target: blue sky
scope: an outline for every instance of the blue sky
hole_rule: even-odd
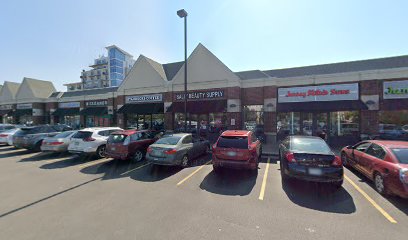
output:
[[[142,54],[163,63],[183,60],[183,22],[176,14],[177,9],[184,8],[189,12],[188,22],[189,54],[200,41],[233,71],[258,69],[262,70],[391,56],[408,54],[408,33],[406,25],[408,21],[408,1],[348,0],[335,1],[319,0],[255,0],[251,1],[235,0],[212,1],[162,0],[131,0],[127,1],[83,0],[58,1],[52,0],[8,0],[2,2],[2,12],[0,16],[1,41],[0,50],[2,56],[0,60],[1,71],[0,84],[4,81],[21,82],[24,76],[53,81],[58,90],[64,90],[63,83],[80,81],[79,77],[81,70],[85,68],[97,57],[105,52],[104,46],[114,44],[136,56]]]

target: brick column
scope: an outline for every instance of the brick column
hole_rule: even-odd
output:
[[[124,114],[120,113],[118,113],[117,116],[117,126],[124,129],[126,128],[126,126]]]
[[[227,112],[227,126],[229,130],[237,130],[241,129],[242,124],[241,113],[239,112]],[[232,125],[231,122],[232,124],[235,120],[235,125]]]
[[[360,113],[361,130],[360,130],[362,134],[375,134],[378,132],[379,126],[379,111],[365,110],[361,110]]]

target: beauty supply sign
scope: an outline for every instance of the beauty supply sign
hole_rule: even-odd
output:
[[[383,85],[383,98],[386,99],[397,99],[408,98],[408,80],[403,80],[405,81],[398,81],[384,82]]]
[[[127,96],[126,99],[126,103],[141,103],[158,102],[162,102],[163,100],[163,95],[161,94],[152,94],[148,95],[144,95],[132,96]]]
[[[21,104],[17,104],[16,108],[19,109],[32,109],[32,104],[30,103],[23,103]]]
[[[224,95],[224,90],[218,90],[214,91],[207,91],[193,92],[187,93],[187,99],[213,99],[224,98],[225,94]],[[178,93],[174,95],[174,100],[178,101],[180,100],[184,100],[184,93]]]
[[[298,87],[288,88],[278,88],[278,102],[281,103],[306,102],[325,101],[332,101],[355,100],[359,100],[359,87],[358,83],[353,83],[351,84],[325,85],[315,86]]]

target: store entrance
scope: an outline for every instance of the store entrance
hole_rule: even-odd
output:
[[[326,139],[328,127],[328,115],[330,115],[326,112],[311,113],[305,112],[306,113],[301,113],[300,118],[301,118],[300,125],[300,133],[301,135],[312,136],[318,136],[323,138]]]

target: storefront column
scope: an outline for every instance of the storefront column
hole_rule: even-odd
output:
[[[44,122],[44,116],[33,116],[32,118],[34,126],[35,125],[44,124],[45,120]]]
[[[227,115],[227,125],[229,130],[237,130],[241,129],[242,124],[241,113],[237,112],[228,112]]]
[[[360,114],[361,120],[361,134],[369,134],[369,135],[377,133],[379,128],[379,111],[365,110],[361,110]]]
[[[167,130],[173,131],[174,129],[174,123],[173,112],[167,112],[164,114],[164,118],[165,128]]]
[[[120,113],[118,113],[117,116],[117,123],[118,127],[122,128],[123,129],[127,128],[126,127],[125,119],[124,114]]]

